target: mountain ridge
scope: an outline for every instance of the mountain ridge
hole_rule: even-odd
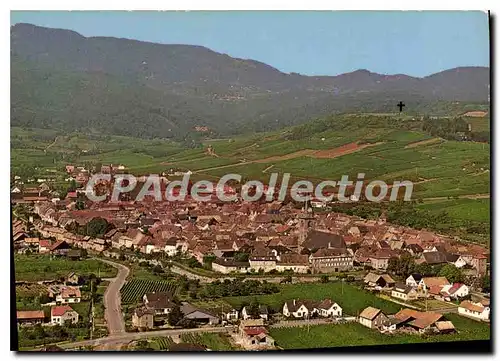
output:
[[[202,46],[177,44],[163,44],[111,37],[86,37],[72,30],[46,28],[30,24],[21,23],[11,26],[12,125],[55,127],[70,130],[83,130],[87,127],[99,131],[130,135],[186,138],[195,126],[207,126],[219,135],[251,131],[271,130],[302,123],[312,118],[331,113],[350,111],[387,111],[393,109],[397,101],[403,100],[416,112],[434,102],[444,101],[487,102],[489,90],[489,67],[458,67],[420,78],[402,74],[386,75],[362,69],[333,76],[309,76],[296,73],[285,73],[269,65],[256,60],[235,58]],[[139,125],[144,125],[145,130],[134,131]]]

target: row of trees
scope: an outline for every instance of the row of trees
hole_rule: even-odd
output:
[[[427,277],[431,277],[435,276],[446,277],[448,281],[452,283],[457,282],[464,282],[465,278],[462,270],[451,264],[440,264],[436,265],[422,264],[416,264],[414,259],[415,258],[408,254],[404,254],[399,258],[390,258],[387,271],[395,274],[404,278],[413,273],[417,273]]]
[[[67,230],[74,233],[86,236],[90,236],[92,238],[96,238],[101,237],[113,228],[113,225],[111,224],[105,219],[101,217],[95,217],[90,220],[87,224],[81,225],[77,223],[73,223],[67,226]]]
[[[215,298],[233,296],[244,296],[266,294],[271,294],[279,292],[279,287],[266,281],[250,280],[237,279],[231,280],[227,280],[221,281],[215,281],[205,286],[202,292],[202,297]]]

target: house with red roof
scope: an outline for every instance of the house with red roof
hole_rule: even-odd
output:
[[[241,340],[241,344],[247,349],[255,350],[256,349],[263,349],[274,348],[275,340],[269,335],[267,330],[264,326],[264,319],[249,319],[247,320],[241,320],[239,328],[239,337]]]
[[[451,285],[447,285],[443,286],[441,291],[451,298],[456,298],[454,299],[465,297],[469,295],[469,288],[467,285],[460,283],[455,283]]]
[[[483,303],[477,302],[477,303],[465,300],[461,302],[458,308],[458,313],[461,315],[481,320],[485,321],[489,319],[490,309],[489,307],[482,304]]]
[[[51,245],[51,241],[47,239],[43,239],[39,241],[39,250],[38,248],[39,253],[44,254],[42,253],[47,253],[50,251]]]
[[[53,306],[51,309],[51,324],[57,324],[62,326],[66,323],[70,323],[75,324],[77,323],[79,318],[79,314],[68,305],[64,305],[60,306]]]

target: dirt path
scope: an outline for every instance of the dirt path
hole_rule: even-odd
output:
[[[48,149],[57,143],[59,136],[56,136],[54,141],[45,148],[44,152],[46,153]]]
[[[124,284],[129,272],[129,268],[119,263],[117,263],[107,260],[96,258],[98,260],[108,264],[118,269],[118,273],[116,277],[112,279],[104,294],[105,318],[108,330],[110,336],[117,335],[125,333],[125,325],[121,307],[121,299],[120,290]]]
[[[463,195],[457,197],[460,199],[486,199],[490,198],[490,194],[474,194],[472,195]],[[442,197],[437,197],[423,198],[424,201],[433,200],[446,200],[449,198],[444,196]]]
[[[408,148],[412,148],[417,147],[423,145],[427,145],[432,144],[443,141],[443,139],[439,138],[430,138],[432,139],[428,139],[412,143],[409,144],[405,146],[406,150]]]
[[[300,157],[308,157],[320,159],[324,159],[326,158],[331,159],[356,152],[366,148],[375,146],[385,143],[383,142],[379,142],[375,143],[358,145],[357,143],[351,143],[331,149],[323,150],[305,149],[283,155],[267,157],[268,158],[258,159],[241,162],[220,166],[196,170],[192,173],[199,173],[214,170],[234,167],[248,164],[278,162],[292,159]]]

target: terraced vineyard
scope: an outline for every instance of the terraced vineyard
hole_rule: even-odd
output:
[[[155,338],[152,340],[150,342],[151,347],[155,349],[156,350],[165,351],[163,350],[168,350],[170,347],[174,342],[171,337],[167,336],[168,337],[161,337]]]
[[[127,304],[140,302],[145,293],[154,292],[170,292],[173,294],[175,293],[177,288],[177,284],[173,282],[167,281],[157,281],[138,279],[132,279],[125,284],[121,291],[122,303]]]
[[[216,351],[224,351],[237,350],[237,348],[229,342],[230,337],[225,334],[220,333],[208,333],[196,334],[191,333],[187,334],[184,334],[180,337],[183,342],[194,344],[199,344],[204,346],[211,350]]]

